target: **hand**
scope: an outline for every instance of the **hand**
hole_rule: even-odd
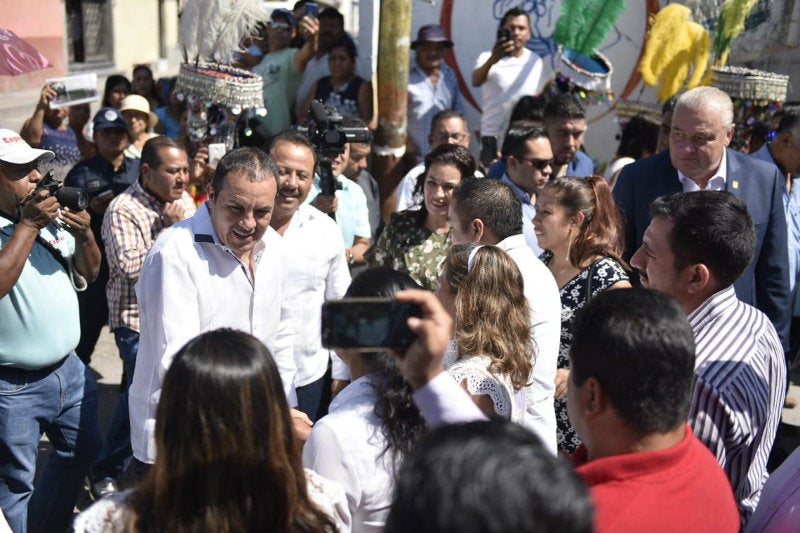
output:
[[[515,46],[513,38],[512,39],[502,40],[497,40],[493,47],[492,52],[492,59],[496,62],[508,55],[513,51]]]
[[[290,416],[292,420],[294,434],[298,441],[302,444],[306,442],[310,434],[313,424],[305,413],[294,408],[290,408]]]
[[[319,21],[315,17],[311,17],[305,16],[300,19],[298,23],[298,30],[302,37],[306,40],[311,40],[316,39],[319,29]]]
[[[562,399],[566,398],[567,394],[568,384],[568,380],[570,372],[570,369],[566,368],[557,369],[555,380],[555,391],[554,398],[558,399]]]
[[[73,211],[68,208],[62,208],[60,218],[64,224],[66,230],[77,239],[84,239],[92,237],[92,233],[90,228],[91,216],[86,210],[77,211]]]
[[[331,388],[332,398],[335,398],[341,390],[343,390],[350,382],[349,380],[333,379],[331,384]]]
[[[165,203],[162,213],[162,220],[164,227],[168,227],[177,222],[182,221],[185,217],[185,209],[183,205],[179,200]]]
[[[44,86],[41,91],[40,95],[40,99],[37,104],[37,107],[43,109],[49,109],[50,103],[57,93],[53,87],[52,83]]]
[[[29,196],[22,201],[21,222],[37,230],[44,228],[46,225],[59,216],[60,205],[55,197],[49,195],[47,190],[42,190],[37,193]]]
[[[190,165],[189,172],[189,177],[190,183],[198,183],[204,186],[205,182],[205,177],[209,154],[207,146],[201,144],[194,156]]]
[[[417,338],[403,353],[392,351],[397,360],[400,371],[414,388],[418,388],[426,384],[437,375],[444,371],[443,360],[452,332],[452,319],[433,293],[425,290],[404,290],[395,294],[396,300],[419,304],[422,309],[422,318],[409,317],[407,321],[408,326]]]
[[[100,194],[90,199],[89,204],[89,208],[94,214],[102,216],[110,203],[114,196],[113,194]]]
[[[338,207],[338,200],[335,195],[333,196],[328,196],[320,194],[311,202],[312,206],[325,213],[331,213],[336,211]]]

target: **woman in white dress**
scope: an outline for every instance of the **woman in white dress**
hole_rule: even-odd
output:
[[[437,289],[437,295],[454,319],[454,336],[445,359],[445,366],[453,379],[465,389],[485,414],[491,418],[498,417],[520,423],[525,410],[524,394],[520,391],[529,381],[532,368],[529,354],[533,352],[529,308],[523,292],[523,280],[517,264],[499,247],[470,244],[456,244],[450,248]]]
[[[346,364],[350,372],[352,382],[335,397],[329,407],[329,414],[316,422],[304,447],[303,458],[305,466],[341,484],[344,488],[352,517],[352,532],[382,532],[390,508],[397,468],[405,455],[412,449],[425,428],[425,423],[412,399],[412,390],[400,373],[392,356],[384,352],[362,352],[337,348],[336,353]],[[360,273],[352,282],[345,297],[392,297],[396,291],[421,288],[410,276],[387,267],[374,267]]]
[[[302,467],[299,448],[277,367],[267,348],[251,335],[226,328],[201,334],[185,345],[175,356],[165,376],[157,413],[155,434],[157,459],[137,488],[100,500],[75,519],[75,533],[212,532],[216,533],[265,532],[349,532],[349,515],[342,487]]]

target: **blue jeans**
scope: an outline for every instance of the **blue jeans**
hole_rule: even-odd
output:
[[[124,368],[126,379],[107,431],[103,447],[97,460],[91,469],[91,478],[95,481],[108,477],[116,479],[123,473],[132,456],[132,451],[130,439],[130,425],[128,405],[128,390],[132,381],[139,341],[139,333],[129,328],[119,327],[114,330],[114,336]]]
[[[0,366],[0,505],[11,528],[16,533],[66,530],[71,526],[73,510],[85,475],[100,447],[100,436],[97,415],[97,385],[86,367],[74,352],[57,364],[40,370],[28,371]],[[34,478],[39,441],[43,432],[47,436],[53,448],[34,489]]]

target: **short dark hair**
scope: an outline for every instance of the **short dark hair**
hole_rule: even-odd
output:
[[[542,96],[536,95],[523,95],[516,103],[512,109],[509,121],[511,123],[520,120],[527,120],[541,123],[543,119],[543,112],[545,104],[545,100]]]
[[[754,257],[756,242],[754,225],[745,204],[740,198],[729,192],[704,190],[689,193],[679,192],[657,198],[651,205],[650,217],[664,217],[674,222],[670,245],[675,258],[675,268],[680,270],[691,264],[702,263],[710,269],[721,289],[730,286],[746,269]]]
[[[592,505],[587,488],[567,462],[551,455],[536,436],[516,423],[495,421],[443,426],[419,441],[415,449],[406,459],[397,478],[394,498],[385,526],[386,533],[502,533],[510,532],[541,533],[556,531],[564,533],[588,533],[592,531]]]
[[[577,119],[584,119],[586,115],[584,106],[578,97],[570,93],[567,93],[550,98],[545,106],[543,116],[545,120],[556,118]]]
[[[462,223],[466,225],[475,219],[480,219],[489,230],[501,241],[508,237],[522,233],[522,210],[520,198],[508,185],[500,181],[492,179],[477,179],[463,181],[453,192],[452,201]]]
[[[502,153],[503,157],[513,156],[517,158],[521,158],[527,156],[527,148],[526,144],[530,139],[547,138],[547,132],[543,126],[530,126],[528,127],[511,127],[507,132],[502,147]]]
[[[591,377],[597,380],[617,413],[630,428],[642,435],[668,431],[686,422],[692,391],[695,360],[695,345],[693,332],[683,309],[672,298],[661,292],[649,289],[636,288],[603,291],[589,302],[575,317],[572,327],[573,339],[570,352],[572,378],[578,387]]]
[[[650,116],[642,113],[634,116],[623,127],[617,152],[617,157],[629,157],[638,160],[646,155],[650,155],[656,153],[659,128],[660,128],[660,123]]]
[[[295,129],[289,129],[281,132],[272,139],[269,145],[268,153],[271,154],[273,148],[280,143],[286,143],[305,147],[309,149],[313,158],[315,167],[316,169],[317,155],[313,145],[305,133],[303,133]]]
[[[523,16],[528,20],[528,24],[530,28],[530,18],[528,13],[519,7],[514,7],[505,12],[500,22],[499,27],[503,27],[504,25],[509,19],[518,17]]]
[[[174,139],[166,136],[158,136],[147,140],[143,146],[141,153],[141,165],[147,164],[152,169],[159,167],[162,162],[160,152],[161,148],[175,148],[185,152],[184,146]]]
[[[795,108],[791,109],[785,109],[780,118],[778,126],[776,130],[776,135],[788,131],[796,135],[800,129],[800,109]]]
[[[430,130],[432,131],[438,122],[453,118],[457,118],[462,120],[466,125],[466,119],[462,113],[458,110],[454,109],[445,109],[436,113],[433,117],[431,121],[431,126]]]
[[[253,147],[243,147],[232,150],[220,159],[211,182],[212,188],[216,195],[221,193],[226,177],[233,172],[241,172],[246,174],[252,182],[263,181],[267,175],[272,175],[273,179],[278,183],[279,172],[273,160],[263,150]]]
[[[338,39],[330,46],[329,51],[338,48],[343,48],[349,57],[354,61],[355,61],[358,54],[357,48],[354,41],[350,36],[345,33],[342,37]]]
[[[344,24],[344,17],[342,13],[337,9],[333,7],[328,7],[319,12],[318,17],[320,19],[329,19],[337,21],[343,28]]]

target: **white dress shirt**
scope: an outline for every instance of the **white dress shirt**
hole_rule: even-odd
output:
[[[340,230],[334,220],[310,205],[302,204],[293,216],[283,236],[286,252],[285,264],[287,273],[286,297],[290,303],[295,333],[294,355],[297,371],[294,384],[297,388],[318,381],[325,373],[331,352],[321,346],[321,308],[324,301],[343,297],[351,280],[344,252],[344,246]]]
[[[155,459],[154,429],[156,412],[164,376],[176,352],[198,334],[220,328],[232,328],[250,333],[266,345],[277,364],[290,405],[297,405],[294,389],[295,365],[293,354],[294,332],[285,294],[286,280],[284,264],[285,253],[281,237],[269,227],[253,251],[254,278],[250,274],[250,270],[220,241],[213,228],[209,210],[205,203],[193,217],[173,225],[162,232],[146,257],[136,289],[140,312],[140,341],[135,370],[129,394],[131,441],[134,456],[141,461],[151,464]]]
[[[303,450],[303,462],[305,466],[317,472],[324,477],[337,482],[344,487],[352,519],[352,529],[353,533],[382,531],[390,508],[395,478],[393,465],[394,453],[384,451],[387,444],[381,428],[381,423],[374,411],[377,396],[367,375],[359,378],[343,389],[330,404],[328,415],[317,421]]]
[[[524,293],[530,307],[532,330],[534,344],[532,384],[524,389],[526,396],[526,413],[521,424],[538,435],[547,449],[556,454],[556,435],[557,427],[554,404],[555,380],[560,339],[561,317],[561,301],[557,284],[551,273],[541,260],[536,257],[521,233],[507,238],[496,245],[502,249],[515,261],[522,275],[524,284]]]
[[[706,188],[702,190],[695,181],[678,170],[678,178],[682,185],[683,192],[695,192],[700,190],[721,191],[725,191],[727,175],[727,151],[723,149],[723,155],[719,166],[712,177],[708,180]],[[738,188],[738,185],[734,182],[734,188]]]

